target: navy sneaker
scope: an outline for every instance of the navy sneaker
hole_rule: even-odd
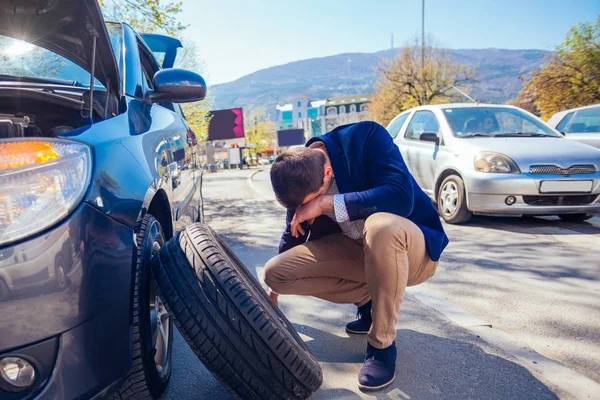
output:
[[[370,328],[372,323],[371,310],[372,304],[372,300],[369,300],[369,302],[358,308],[357,316],[357,320],[349,323],[346,326],[346,331],[351,334],[367,334]]]
[[[361,390],[368,391],[374,391],[383,389],[389,386],[395,380],[395,369],[397,354],[395,342],[392,345],[384,349],[377,349],[368,344],[364,364],[358,376],[358,385]]]

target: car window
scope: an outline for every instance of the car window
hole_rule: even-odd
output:
[[[556,131],[557,130],[560,132],[566,133],[566,130],[570,122],[573,117],[574,113],[572,112],[570,113],[568,113],[560,122],[556,127]]]
[[[440,130],[439,124],[435,115],[430,111],[422,110],[424,111],[417,111],[412,118],[405,134],[405,138],[409,139],[418,140],[420,139],[420,135],[425,132],[435,133],[439,136]]]
[[[404,123],[410,114],[409,112],[402,114],[395,118],[390,124],[387,129],[392,138],[396,138]]]
[[[577,111],[572,119],[570,124],[568,128],[568,133],[585,133],[600,132],[600,107],[596,107],[598,108],[593,108]]]
[[[499,135],[507,137],[529,137],[536,135],[558,137],[559,135],[545,124],[529,114],[518,108],[504,107],[494,107],[472,106],[469,107],[443,108],[444,114],[455,136],[460,137],[495,136]]]
[[[146,89],[153,90],[153,78],[156,72],[160,71],[160,68],[156,60],[153,55],[142,43],[138,38],[138,42],[140,57],[141,65],[143,77],[146,84]],[[176,111],[172,102],[159,102],[158,104],[172,111]]]

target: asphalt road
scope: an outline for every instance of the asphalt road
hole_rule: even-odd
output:
[[[510,334],[516,341],[599,382],[600,348],[600,263],[592,250],[600,244],[600,218],[595,218],[590,223],[570,224],[552,219],[523,219],[475,218],[468,226],[446,226],[451,240],[435,276],[420,288],[434,291],[473,315]],[[484,341],[471,331],[455,324],[443,315],[407,294],[398,326],[398,350],[397,379],[390,389],[370,397],[356,389],[356,377],[364,358],[365,338],[349,337],[344,331],[344,324],[354,318],[355,307],[331,304],[317,299],[296,296],[281,296],[281,307],[319,360],[324,370],[324,385],[312,398],[458,399],[519,399],[574,398],[539,372],[500,348]],[[284,210],[274,203],[267,172],[258,172],[250,184],[249,176],[257,170],[225,172],[206,176],[204,186],[206,220],[225,240],[253,274],[260,278],[265,262],[277,252],[277,244],[284,222]],[[164,398],[177,400],[231,398],[195,357],[178,334],[175,339],[172,382]]]

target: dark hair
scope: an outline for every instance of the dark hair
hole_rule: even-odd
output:
[[[289,209],[295,209],[302,204],[305,197],[310,194],[318,191],[324,183],[324,167],[326,159],[324,153],[318,150],[307,148],[300,148],[286,151],[279,155],[273,163],[270,175],[272,186],[276,197],[280,204]]]

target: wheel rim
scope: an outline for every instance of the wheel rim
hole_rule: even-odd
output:
[[[58,265],[55,271],[57,283],[58,283],[59,287],[64,288],[66,285],[66,275],[64,271],[64,269],[62,265]]]
[[[456,183],[453,181],[448,181],[443,187],[440,196],[440,200],[442,207],[442,212],[445,216],[449,217],[453,215],[456,211],[458,206],[458,189]]]
[[[154,359],[157,370],[160,374],[166,368],[169,357],[169,344],[171,332],[170,329],[170,320],[166,308],[159,297],[154,279],[150,278],[149,302],[150,320],[152,339],[152,343],[154,354]],[[152,256],[160,249],[160,244],[155,240],[152,249]]]

